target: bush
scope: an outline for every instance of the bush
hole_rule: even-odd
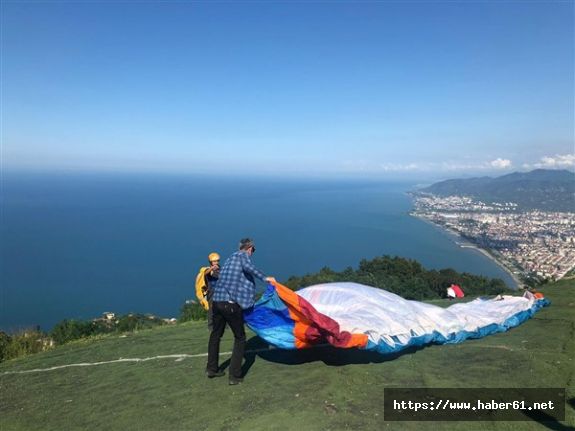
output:
[[[179,322],[207,320],[207,312],[200,303],[192,302],[188,302],[183,304],[180,311],[180,315],[178,321]]]
[[[38,330],[33,330],[29,331],[25,331],[11,336],[3,332],[0,332],[0,361],[11,359],[18,357],[40,352],[48,349],[52,347],[51,339],[44,333]]]
[[[10,345],[12,341],[12,337],[10,337],[7,333],[0,331],[0,362],[5,361],[3,360],[9,359],[8,355],[9,345]]]
[[[161,319],[157,317],[149,315],[139,314],[128,314],[120,317],[116,326],[116,331],[121,332],[128,332],[137,331],[143,329],[148,329],[157,326],[163,325],[165,322]]]
[[[129,314],[121,317],[116,321],[104,321],[100,319],[94,321],[64,320],[56,324],[51,331],[49,336],[38,329],[27,331],[13,335],[0,331],[0,362],[21,356],[46,350],[50,348],[55,344],[61,345],[76,340],[99,334],[115,332],[128,332],[166,324],[162,319],[151,315],[135,314]]]
[[[58,344],[62,344],[94,334],[95,330],[94,325],[89,321],[63,320],[54,326],[50,334],[54,341]]]

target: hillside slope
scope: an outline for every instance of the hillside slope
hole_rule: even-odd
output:
[[[126,336],[112,336],[69,344],[50,351],[0,364],[0,426],[1,430],[202,430],[238,429],[242,430],[389,429],[470,429],[470,423],[383,422],[383,388],[388,387],[568,387],[568,399],[575,397],[573,374],[575,366],[575,280],[565,280],[542,290],[553,303],[524,324],[508,332],[456,345],[431,346],[393,358],[365,352],[321,347],[305,351],[283,351],[271,349],[250,333],[247,351],[256,351],[249,358],[245,383],[237,387],[227,386],[227,378],[208,380],[204,375],[208,334],[204,323],[192,323],[171,327],[162,327]],[[543,425],[533,422],[475,422],[471,428],[489,430],[527,430],[546,429]],[[566,422],[553,424],[556,430],[575,425],[575,412],[568,406]],[[221,352],[231,351],[231,335],[228,330]],[[151,358],[145,361],[119,362],[121,358]],[[62,366],[49,371],[18,372]],[[190,355],[160,358],[157,355]],[[66,366],[82,363],[86,366]],[[435,304],[447,304],[438,300]]]
[[[539,169],[529,172],[517,172],[495,178],[487,177],[464,179],[452,179],[436,183],[420,191],[442,196],[449,196],[453,195],[468,196],[487,202],[515,202],[522,209],[527,210],[536,209],[550,211],[565,211],[570,212],[575,211],[575,173],[565,170],[550,170]]]

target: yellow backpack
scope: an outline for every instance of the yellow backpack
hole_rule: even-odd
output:
[[[209,309],[209,304],[207,300],[208,287],[206,283],[206,273],[211,267],[201,267],[197,275],[195,284],[196,288],[196,295],[200,303],[206,311]]]

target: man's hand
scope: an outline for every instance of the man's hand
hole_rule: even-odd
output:
[[[277,282],[275,278],[273,277],[266,277],[265,280],[266,281],[270,283],[275,283]]]
[[[209,275],[213,275],[213,276],[217,274],[218,273],[220,268],[219,265],[212,265],[206,270],[206,274]]]

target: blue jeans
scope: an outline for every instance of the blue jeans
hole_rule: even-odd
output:
[[[230,327],[234,336],[234,343],[229,370],[229,375],[230,379],[238,378],[242,377],[241,367],[245,349],[246,339],[244,324],[243,312],[241,308],[237,303],[221,302],[213,302],[213,317],[213,329],[210,334],[208,349],[208,359],[206,371],[211,372],[217,372],[219,368],[219,356],[220,342],[225,330],[226,322]]]

